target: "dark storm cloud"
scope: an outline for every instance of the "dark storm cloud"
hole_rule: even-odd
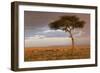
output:
[[[69,35],[64,33],[64,32],[59,33],[61,32],[57,33],[59,32],[55,32],[43,33],[43,32],[47,30],[51,30],[50,29],[48,26],[49,23],[56,20],[61,16],[66,15],[75,15],[79,17],[80,19],[85,21],[86,23],[83,29],[84,33],[85,32],[84,36],[87,36],[85,35],[89,36],[90,34],[90,15],[89,14],[85,14],[73,13],[64,13],[50,12],[39,12],[29,11],[25,11],[24,14],[24,18],[25,32],[25,37],[33,36],[38,34],[39,35],[44,35],[49,37],[58,36],[64,36]]]

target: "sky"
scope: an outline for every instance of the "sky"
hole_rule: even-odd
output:
[[[60,30],[55,30],[49,29],[51,28],[47,25],[54,21],[59,19],[61,17],[59,16],[70,15],[74,15],[79,17],[81,21],[82,20],[85,21],[85,24],[83,28],[81,29],[77,29],[73,30],[73,33],[72,31],[75,40],[75,44],[78,45],[89,45],[90,41],[90,14],[74,13],[66,13],[50,12],[45,12],[29,11],[24,11],[24,35],[25,41],[24,39],[25,45],[25,47],[43,47],[47,46],[45,47],[52,46],[60,46],[71,45],[71,38],[69,37],[69,33],[65,33],[64,31]]]

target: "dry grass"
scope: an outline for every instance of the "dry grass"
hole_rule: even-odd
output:
[[[29,48],[25,48],[24,53],[25,51],[24,56],[25,56],[24,59],[26,61],[38,61],[53,60],[57,60],[72,59],[83,59],[90,58],[90,50],[89,46],[78,46],[74,48],[73,53],[72,55],[72,50],[70,46],[69,47],[63,46],[59,46],[61,47],[54,46],[56,47],[39,47]]]

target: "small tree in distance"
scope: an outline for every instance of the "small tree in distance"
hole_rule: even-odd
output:
[[[50,23],[49,25],[51,29],[56,30],[60,29],[61,30],[65,31],[67,34],[67,31],[70,35],[70,37],[72,41],[72,53],[73,55],[74,45],[74,38],[72,34],[72,30],[73,30],[77,28],[83,28],[85,23],[85,21],[79,19],[79,17],[75,16],[61,16],[60,19]]]

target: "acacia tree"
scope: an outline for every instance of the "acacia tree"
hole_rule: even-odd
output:
[[[74,44],[74,38],[72,34],[72,30],[73,30],[77,28],[83,28],[85,23],[84,21],[79,19],[79,17],[75,16],[62,16],[57,20],[55,21],[50,23],[49,25],[51,29],[55,30],[59,29],[65,31],[67,34],[67,31],[70,35],[70,37],[72,41],[72,52],[73,54]]]

